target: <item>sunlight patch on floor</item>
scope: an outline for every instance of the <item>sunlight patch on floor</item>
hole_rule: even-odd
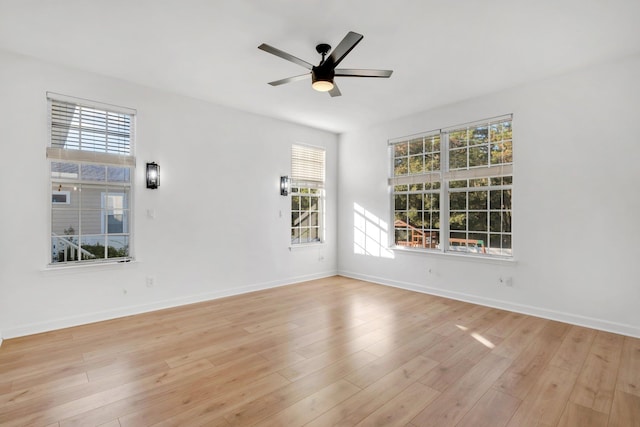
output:
[[[470,332],[470,336],[488,348],[493,349],[495,346],[492,342],[478,333],[476,332]],[[466,327],[461,325],[456,325],[456,327],[465,332],[469,330],[470,329]]]

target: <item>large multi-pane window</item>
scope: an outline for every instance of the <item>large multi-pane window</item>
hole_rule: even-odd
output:
[[[69,264],[102,261],[120,261],[129,259],[131,255],[131,226],[132,180],[135,161],[132,152],[132,141],[134,112],[130,110],[77,100],[73,98],[50,95],[50,145],[47,150],[49,160],[51,191],[51,249],[50,264]]]
[[[426,133],[390,141],[392,165],[392,175],[391,179],[395,236],[394,244],[401,247],[508,257],[512,257],[512,220],[513,158],[512,120],[510,115],[498,118]]]
[[[298,145],[293,145],[291,151],[292,167],[291,184],[291,244],[299,244],[318,243],[323,241],[324,190],[325,174],[325,150],[321,148]]]

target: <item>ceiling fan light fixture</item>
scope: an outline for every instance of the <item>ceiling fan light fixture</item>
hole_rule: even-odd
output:
[[[328,80],[317,80],[312,83],[312,88],[317,91],[322,92],[327,92],[333,89],[334,85],[332,81]]]
[[[322,92],[326,92],[331,91],[334,87],[333,79],[334,77],[334,73],[333,69],[322,67],[312,67],[312,88],[317,91]]]

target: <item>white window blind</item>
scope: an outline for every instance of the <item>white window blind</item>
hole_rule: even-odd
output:
[[[47,150],[47,157],[53,159],[86,162],[94,162],[134,166],[135,162],[132,145],[133,137],[133,119],[135,110],[87,101],[55,94],[48,94],[50,102],[50,145]]]
[[[325,150],[320,148],[298,145],[292,145],[291,153],[292,165],[292,181],[299,184],[302,183],[312,184],[318,187],[323,186],[325,179]]]

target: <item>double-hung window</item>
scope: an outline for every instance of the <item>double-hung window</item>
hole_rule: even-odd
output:
[[[291,245],[315,243],[324,242],[324,216],[325,150],[321,148],[299,145],[292,145],[291,152],[292,169],[291,178]]]
[[[513,159],[512,119],[510,115],[390,141],[392,168],[391,185],[395,235],[394,244],[399,247],[503,257],[512,257],[512,215]]]
[[[47,149],[51,190],[50,257],[49,264],[56,265],[130,260],[131,255],[131,233],[132,181],[134,175],[135,159],[133,155],[133,130],[135,111],[128,109],[48,93],[50,109],[50,144]]]

